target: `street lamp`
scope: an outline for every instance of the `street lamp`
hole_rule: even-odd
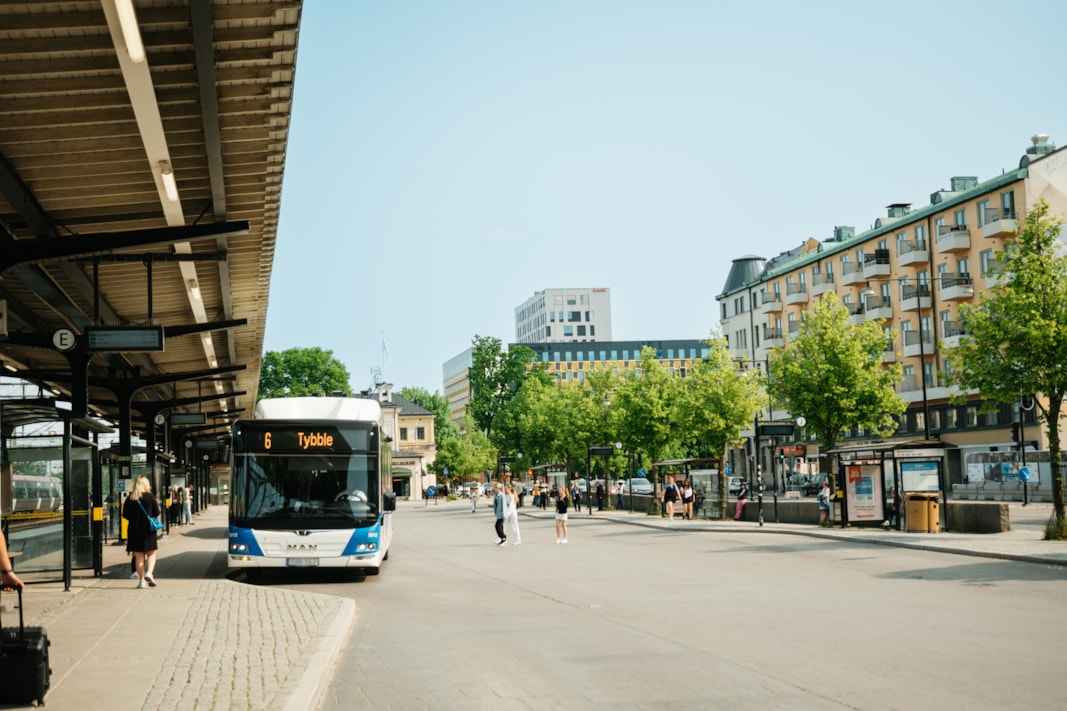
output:
[[[919,325],[918,332],[921,384],[923,407],[924,440],[931,441],[929,404],[927,384],[925,355],[922,299],[930,297],[930,290],[927,284],[919,283],[914,286]],[[901,278],[890,277],[882,279],[878,279],[874,281],[889,282],[898,282],[904,287],[908,286],[910,278],[906,277]],[[867,280],[862,296],[869,297],[876,296],[876,292],[870,285],[871,280]]]

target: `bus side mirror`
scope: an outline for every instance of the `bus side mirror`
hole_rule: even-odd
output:
[[[388,512],[395,511],[396,509],[396,501],[397,499],[395,491],[389,490],[384,492],[384,510]]]

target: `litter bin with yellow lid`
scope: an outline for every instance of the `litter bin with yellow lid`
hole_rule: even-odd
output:
[[[909,532],[930,532],[937,533],[939,529],[939,494],[931,492],[910,492],[905,495],[905,530]]]

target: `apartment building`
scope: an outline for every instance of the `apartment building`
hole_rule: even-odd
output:
[[[449,403],[449,414],[450,420],[461,425],[465,415],[466,407],[471,395],[470,389],[469,370],[473,362],[473,347],[469,347],[443,364],[442,373],[444,393]]]
[[[525,345],[536,343],[611,341],[612,336],[611,321],[610,288],[575,288],[571,289],[547,289],[537,292],[529,299],[515,309],[516,342]]]
[[[586,373],[594,368],[611,367],[617,374],[636,369],[642,349],[647,346],[656,350],[656,361],[660,362],[673,374],[684,377],[690,372],[695,361],[708,356],[709,348],[706,341],[697,339],[681,339],[677,340],[640,340],[587,343],[563,343],[521,344],[535,351],[535,361],[545,364],[550,374],[560,381],[584,381]]]
[[[718,300],[722,328],[733,356],[763,364],[772,348],[781,347],[796,335],[806,312],[822,294],[832,290],[848,308],[853,322],[878,319],[888,333],[884,361],[900,361],[905,375],[897,390],[909,407],[900,419],[896,436],[903,439],[936,438],[955,446],[948,467],[953,481],[964,483],[985,477],[999,466],[1015,466],[1011,424],[1021,421],[1030,449],[1026,460],[1036,461],[1047,444],[1042,427],[1036,426],[1034,411],[1003,405],[988,413],[981,412],[981,393],[969,393],[965,404],[950,402],[951,390],[945,377],[946,354],[966,336],[960,325],[959,310],[997,283],[993,255],[1005,249],[1030,208],[1043,198],[1054,216],[1067,216],[1067,151],[1055,148],[1047,135],[1036,135],[1016,168],[987,180],[965,175],[951,178],[947,188],[933,191],[926,206],[892,202],[870,230],[857,234],[853,227],[834,227],[833,237],[822,242],[812,239],[769,260],[752,255],[736,258]],[[853,430],[845,440],[862,441],[869,433]],[[778,411],[771,416],[791,416]]]

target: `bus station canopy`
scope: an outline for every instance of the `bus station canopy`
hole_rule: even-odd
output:
[[[22,378],[69,400],[83,371],[89,413],[118,422],[117,385],[134,382],[132,429],[143,433],[144,412],[198,411],[200,401],[221,433],[236,416],[250,416],[257,390],[291,109],[301,3],[275,0],[144,0],[133,3],[138,33],[125,33],[113,0],[3,3],[0,10],[0,374]],[[162,341],[163,349],[139,349],[143,342]],[[92,328],[99,349],[86,348]],[[87,364],[72,361],[72,352],[88,358]]]

